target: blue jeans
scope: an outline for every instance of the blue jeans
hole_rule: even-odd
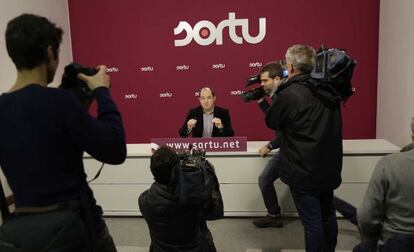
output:
[[[274,183],[279,177],[279,171],[281,163],[280,156],[280,152],[276,152],[267,163],[259,177],[259,185],[264,201],[266,207],[269,214],[274,215],[279,215],[281,211],[280,207],[278,203],[277,195],[274,187]]]
[[[333,197],[333,191],[321,192],[303,192],[297,191],[292,188],[291,189],[292,196],[300,218],[304,227],[306,252],[334,252],[337,242],[338,227],[335,212],[332,205]]]

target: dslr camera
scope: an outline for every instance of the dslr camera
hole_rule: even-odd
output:
[[[64,68],[64,73],[62,77],[61,85],[58,87],[72,91],[78,98],[82,104],[87,108],[93,100],[93,96],[92,91],[87,85],[84,81],[80,80],[77,76],[78,72],[86,75],[91,76],[95,75],[98,71],[94,68],[86,67],[80,64],[75,63],[71,63]]]

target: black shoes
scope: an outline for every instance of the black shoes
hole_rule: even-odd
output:
[[[267,216],[254,220],[253,223],[256,227],[262,228],[271,227],[275,228],[279,228],[283,227],[283,223],[281,220],[280,214],[279,216],[274,217],[267,215]]]

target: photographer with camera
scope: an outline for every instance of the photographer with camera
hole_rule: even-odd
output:
[[[190,110],[187,115],[183,125],[179,130],[180,137],[188,137],[190,134],[193,137],[230,137],[234,136],[234,132],[231,123],[230,115],[229,110],[221,107],[215,106],[216,97],[215,93],[210,87],[205,87],[200,90],[199,94],[199,98],[200,106],[197,107]]]
[[[183,251],[202,252],[212,252],[216,251],[212,236],[207,227],[206,220],[214,220],[223,217],[223,204],[218,181],[213,168],[203,157],[194,154],[180,157],[171,148],[164,146],[155,151],[151,158],[150,168],[155,180],[151,187],[140,195],[138,201],[140,210],[148,225],[151,238],[150,252],[179,252]]]
[[[280,159],[280,150],[273,155],[264,168],[259,178],[259,185],[267,211],[267,216],[254,220],[253,224],[258,227],[274,227],[279,228],[284,226],[281,220],[281,209],[278,203],[276,191],[274,187],[274,183],[279,177],[279,168],[281,164]],[[259,75],[261,86],[265,93],[273,100],[277,97],[275,94],[284,76],[284,70],[282,64],[274,62],[266,64],[261,70]],[[259,153],[261,157],[265,157],[274,149],[280,148],[280,133],[276,132],[276,137],[270,142],[259,149]],[[270,106],[265,97],[256,96],[258,104],[262,111],[266,114],[266,113]]]
[[[266,115],[266,123],[269,128],[282,132],[281,152],[282,164],[279,170],[281,180],[289,186],[300,218],[304,227],[306,252],[322,251],[333,252],[336,246],[338,233],[335,211],[332,206],[333,192],[341,183],[342,155],[342,128],[340,106],[340,102],[334,89],[323,88],[323,82],[316,86],[317,80],[312,80],[309,75],[315,66],[315,52],[313,48],[303,45],[293,45],[286,51],[286,64],[288,72],[288,80],[281,85],[276,92],[277,96]]]
[[[0,230],[0,250],[5,252],[20,251],[77,251],[114,252],[116,249],[102,216],[102,208],[96,204],[92,191],[87,183],[83,162],[84,151],[99,161],[111,164],[120,164],[126,159],[126,148],[124,131],[120,113],[111,98],[109,90],[110,82],[105,66],[98,66],[96,75],[90,76],[78,74],[78,78],[84,81],[92,92],[98,106],[98,118],[93,118],[73,93],[67,90],[47,87],[53,80],[59,61],[59,50],[63,31],[44,17],[30,14],[24,14],[13,19],[8,23],[5,35],[7,50],[17,69],[17,78],[10,90],[0,96],[0,165],[14,194],[15,210],[12,216],[4,221]]]

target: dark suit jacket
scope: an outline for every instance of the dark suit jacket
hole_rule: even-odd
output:
[[[197,120],[196,126],[192,130],[190,133],[194,137],[202,137],[203,133],[203,110],[201,106],[190,110],[184,122],[183,126],[179,129],[179,133],[180,137],[186,137],[190,134],[188,134],[187,124],[188,120],[193,119]],[[220,118],[224,127],[221,129],[219,129],[215,126],[213,126],[212,137],[229,137],[234,136],[234,132],[231,125],[231,121],[229,112],[227,109],[216,106],[214,108],[214,117]]]

